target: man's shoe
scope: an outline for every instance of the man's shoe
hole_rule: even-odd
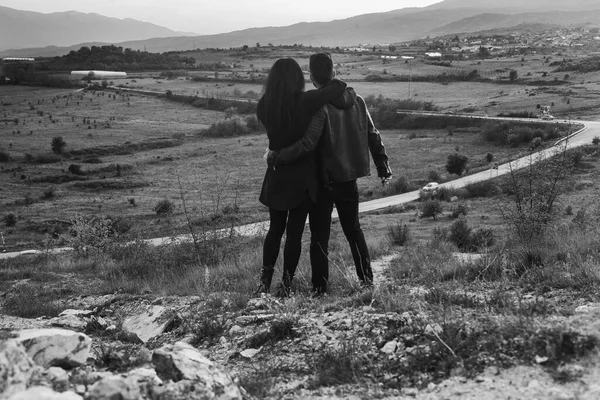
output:
[[[373,282],[368,280],[364,280],[366,281],[361,281],[360,284],[361,289],[368,290],[372,290],[374,286]]]
[[[261,283],[256,290],[253,291],[253,296],[257,297],[261,297],[259,296],[264,293],[267,294],[269,293],[269,289],[262,283]]]
[[[311,297],[314,299],[319,299],[327,296],[327,288],[325,287],[313,287],[312,291],[311,292]]]
[[[287,298],[289,297],[291,292],[291,288],[286,286],[283,283],[279,285],[275,293],[275,296],[278,298],[282,299]]]

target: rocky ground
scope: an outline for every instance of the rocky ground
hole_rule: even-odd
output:
[[[209,298],[171,296],[167,297],[116,295],[78,297],[70,299],[70,308],[55,318],[26,319],[0,315],[0,399],[237,399],[263,398],[304,399],[332,398],[347,399],[394,398],[441,399],[600,399],[600,363],[595,344],[600,335],[600,304],[567,292],[555,291],[544,296],[545,306],[555,311],[525,317],[517,314],[487,317],[474,304],[487,296],[486,291],[462,295],[463,308],[445,310],[442,317],[424,304],[431,303],[432,290],[420,287],[392,286],[383,273],[389,257],[376,265],[378,279],[375,289],[322,299],[311,299],[300,294],[281,300],[266,296],[234,302],[226,294]],[[411,306],[398,307],[399,312],[391,312],[385,291],[406,294],[401,298]],[[519,303],[539,304],[538,295],[526,294],[518,298]],[[487,328],[498,320],[498,329]]]

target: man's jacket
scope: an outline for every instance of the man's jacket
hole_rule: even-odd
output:
[[[327,105],[323,109],[326,116],[324,126],[322,130],[309,129],[302,139],[279,151],[274,161],[275,165],[290,163],[316,149],[321,183],[326,184],[346,182],[370,175],[370,167],[369,150],[372,156],[380,177],[388,177],[392,175],[388,165],[388,158],[378,130],[375,128],[363,98],[357,95],[352,88],[347,88],[343,95]]]

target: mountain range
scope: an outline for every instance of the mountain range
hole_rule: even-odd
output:
[[[47,14],[36,12],[18,10],[6,7],[0,6],[0,50],[48,46],[68,46],[87,41],[95,41],[108,43],[162,37],[185,36],[190,33],[179,32],[157,25],[132,19],[120,19],[108,17],[92,13],[83,13],[74,11],[60,12]]]
[[[126,48],[156,52],[202,48],[220,48],[273,44],[300,44],[318,46],[355,46],[361,44],[395,43],[432,36],[456,33],[466,33],[514,26],[525,23],[537,23],[567,26],[600,27],[600,0],[528,0],[504,0],[500,2],[489,0],[445,0],[430,6],[407,8],[387,12],[367,14],[326,22],[298,23],[290,26],[253,28],[221,34],[197,36],[185,35],[159,26],[130,19],[121,20],[98,15],[73,12],[46,14],[21,11],[0,7],[0,51],[0,56],[48,56],[61,55],[85,45],[117,44]],[[24,33],[20,26],[33,27]],[[7,50],[27,47],[39,47],[20,50]]]

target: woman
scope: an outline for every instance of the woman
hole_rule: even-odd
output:
[[[270,220],[270,227],[265,239],[263,251],[263,266],[261,272],[260,285],[256,293],[269,292],[275,264],[278,256],[283,232],[287,233],[284,249],[284,261],[282,283],[277,292],[277,296],[284,297],[289,295],[292,280],[299,260],[301,249],[301,239],[311,202],[315,200],[318,186],[315,156],[311,154],[297,161],[275,168],[269,167],[266,172],[259,200],[269,208]],[[305,81],[303,72],[297,62],[289,58],[276,60],[270,71],[257,107],[257,117],[266,128],[269,141],[269,150],[278,151],[300,139],[310,129],[321,130],[325,120],[325,114],[321,107],[343,94],[347,84],[337,80],[317,90],[304,92]]]

